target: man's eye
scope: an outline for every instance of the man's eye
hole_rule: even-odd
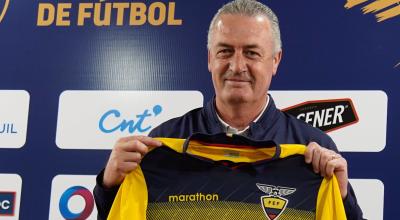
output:
[[[259,53],[258,53],[254,51],[246,51],[245,53],[246,55],[251,57],[255,57],[259,56]]]
[[[218,51],[217,54],[224,55],[230,54],[231,52],[231,50],[229,49],[222,49]]]

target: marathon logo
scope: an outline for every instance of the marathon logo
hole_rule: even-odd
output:
[[[305,102],[283,109],[282,111],[292,115],[297,118],[304,121],[309,124],[325,132],[328,132],[342,128],[358,122],[359,120],[353,104],[351,99],[346,98],[344,99],[318,100]]]
[[[0,192],[0,217],[3,216],[14,216],[14,210],[16,193],[14,192]]]

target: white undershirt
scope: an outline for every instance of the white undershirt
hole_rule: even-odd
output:
[[[245,128],[242,130],[238,130],[238,129],[231,126],[227,123],[219,116],[218,112],[217,111],[217,116],[219,120],[225,129],[225,132],[229,135],[235,134],[238,135],[246,135],[247,130],[249,129],[249,125]],[[267,100],[265,105],[263,109],[257,117],[253,122],[257,122],[263,114],[265,111],[268,105],[269,101],[269,97],[267,95]]]

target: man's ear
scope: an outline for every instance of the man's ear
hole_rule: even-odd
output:
[[[273,73],[272,71],[273,76],[276,75],[278,67],[282,58],[282,50],[278,51],[280,52],[275,53],[274,57],[273,58]]]

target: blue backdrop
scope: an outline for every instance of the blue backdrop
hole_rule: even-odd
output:
[[[79,2],[103,4],[130,1],[72,1],[38,0],[34,1],[0,0],[0,14],[9,2],[0,25],[0,90],[27,90],[30,96],[29,116],[26,141],[22,148],[0,148],[0,173],[17,173],[23,180],[19,219],[47,219],[49,214],[52,177],[60,174],[95,175],[106,164],[110,150],[67,150],[58,148],[55,143],[59,97],[64,90],[199,90],[206,101],[213,97],[214,92],[207,66],[206,37],[209,23],[214,13],[225,2],[208,0],[196,1],[176,1],[174,17],[182,20],[182,25],[168,25],[166,21],[157,27],[147,21],[141,26],[129,26],[129,13],[125,13],[123,26],[116,25],[116,13],[112,12],[110,25],[100,27],[93,24],[92,18],[88,18],[82,26],[77,25]],[[271,90],[383,90],[388,96],[386,147],[380,152],[343,152],[349,163],[350,178],[380,179],[385,185],[384,219],[396,219],[400,180],[396,166],[400,153],[399,124],[400,100],[400,66],[396,66],[400,61],[400,16],[395,16],[379,23],[373,13],[363,14],[361,8],[372,1],[348,9],[344,7],[345,1],[271,1],[265,1],[276,13],[280,19],[283,47],[283,59],[277,74],[272,83]],[[71,3],[69,26],[57,26],[56,21],[47,26],[38,26],[39,5],[49,3],[56,8],[61,3]],[[171,7],[168,1],[162,1],[167,8]],[[6,107],[8,103],[0,103],[0,108]],[[153,1],[143,1],[148,7]]]

